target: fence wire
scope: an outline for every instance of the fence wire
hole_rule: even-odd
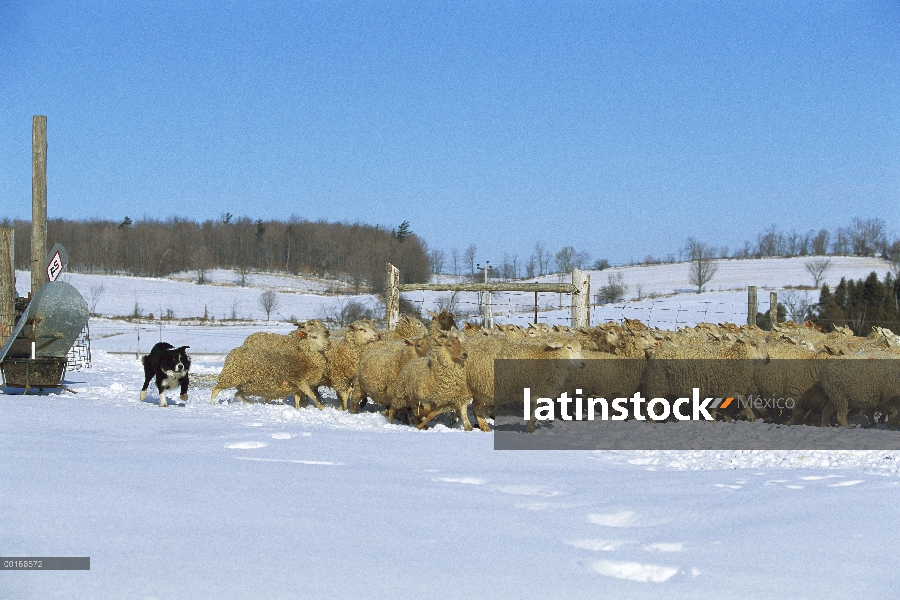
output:
[[[604,304],[592,303],[589,308],[591,325],[612,321],[622,322],[626,319],[638,320],[650,327],[669,329],[695,325],[700,322],[744,324],[747,318],[747,303],[731,303],[722,301],[700,300],[673,301],[658,300],[638,300]],[[403,301],[411,303],[420,314],[445,308],[454,314],[461,321],[480,323],[484,313],[484,296],[474,292],[460,292],[454,296],[447,295],[436,298],[417,292],[402,292]],[[535,322],[535,306],[533,293],[495,292],[492,294],[491,313],[495,324],[511,323],[521,325]],[[537,308],[537,322],[571,325],[571,294],[539,293]],[[768,308],[763,304],[760,308],[762,312]]]

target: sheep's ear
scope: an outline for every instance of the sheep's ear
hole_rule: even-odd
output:
[[[440,315],[437,313],[435,313],[427,309],[426,308],[426,312],[431,316],[434,318],[436,318]]]
[[[545,347],[546,349],[553,350],[557,350],[561,348],[562,348],[563,344],[559,342],[548,342]]]

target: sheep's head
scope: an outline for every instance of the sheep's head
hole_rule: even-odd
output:
[[[746,358],[753,360],[763,360],[767,365],[770,361],[770,357],[765,342],[752,336],[739,336],[735,342],[735,346],[740,346],[744,350]]]
[[[424,338],[413,339],[407,338],[403,340],[405,345],[414,348],[415,352],[418,357],[422,357],[428,355],[431,350],[431,342],[428,338]]]
[[[359,320],[348,326],[348,334],[353,334],[358,343],[364,344],[375,341],[378,341],[380,337],[378,332],[373,323],[368,320]]]
[[[441,335],[432,342],[432,352],[439,349],[446,352],[452,361],[460,365],[464,365],[465,361],[468,357],[467,352],[456,335]]]

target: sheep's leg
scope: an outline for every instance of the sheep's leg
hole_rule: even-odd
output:
[[[218,386],[215,386],[212,391],[211,396],[211,400],[210,404],[213,405],[215,404],[215,399],[221,390]]]
[[[306,382],[301,382],[298,386],[300,393],[304,398],[304,402],[308,405],[308,401],[305,399],[307,398],[311,399],[319,410],[323,410],[323,405],[319,401],[315,393]],[[297,397],[295,395],[295,400]]]
[[[387,413],[386,415],[388,423],[392,424],[393,422],[395,409],[393,405],[392,405],[387,409]]]
[[[460,406],[459,409],[459,413],[465,431],[472,431],[473,429],[472,425],[468,418],[468,403]]]
[[[849,408],[848,404],[845,399],[838,407],[837,412],[837,419],[839,423],[842,427],[849,427],[848,416]]]
[[[439,410],[434,410],[426,416],[416,427],[420,430],[424,429],[430,421],[440,414],[442,412]]]
[[[888,428],[892,428],[900,425],[900,412],[896,412],[893,417],[888,418],[886,426]]]
[[[491,430],[486,421],[484,414],[484,405],[480,402],[473,399],[472,406],[475,417],[481,430],[486,432],[490,432]]]
[[[821,422],[821,426],[824,427],[830,426],[830,419],[836,408],[835,403],[831,400],[829,400],[822,410]]]

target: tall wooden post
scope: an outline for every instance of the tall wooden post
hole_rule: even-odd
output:
[[[747,324],[750,325],[756,325],[757,305],[757,290],[756,286],[748,286],[748,301]]]
[[[47,277],[44,271],[44,263],[47,251],[46,243],[47,235],[47,178],[46,165],[47,159],[46,116],[33,116],[33,132],[32,136],[33,158],[32,193],[32,224],[31,247],[31,293],[33,297]]]
[[[14,228],[0,228],[0,344],[5,343],[15,324],[14,298],[15,294],[14,271],[15,262],[14,257]]]
[[[572,276],[572,284],[575,290],[572,296],[572,328],[590,327],[589,313],[590,303],[590,275],[578,269],[573,269]]]
[[[490,330],[493,328],[492,301],[492,292],[488,290],[484,291],[485,297],[483,323],[484,327]],[[484,283],[489,283],[489,261],[486,261],[484,279]]]
[[[390,263],[386,263],[386,288],[385,292],[386,296],[386,330],[394,330],[399,322],[400,315],[399,310],[400,295],[399,288],[400,277],[398,269]]]
[[[778,321],[777,300],[777,292],[770,292],[770,322],[773,330]]]

